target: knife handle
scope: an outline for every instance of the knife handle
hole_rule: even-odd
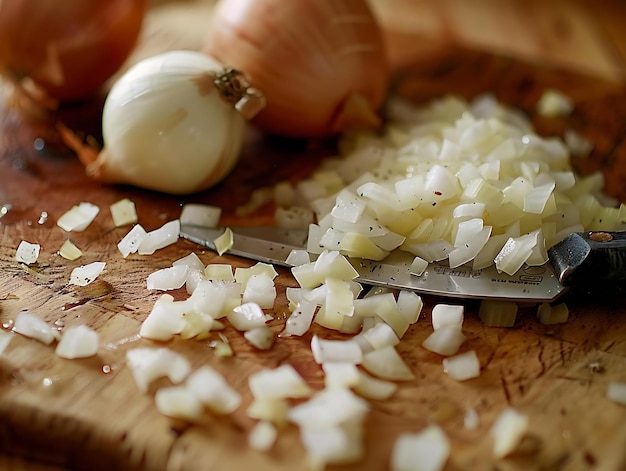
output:
[[[626,293],[626,231],[618,232],[610,232],[592,231],[583,233],[574,233],[568,236],[548,250],[550,260],[561,283],[577,294],[596,294],[619,295]]]

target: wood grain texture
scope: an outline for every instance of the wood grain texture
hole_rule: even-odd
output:
[[[247,267],[251,262],[205,251],[184,240],[149,257],[133,256],[123,260],[115,247],[128,228],[114,228],[107,206],[125,196],[136,202],[141,223],[149,230],[179,215],[182,202],[204,202],[222,206],[226,223],[268,224],[269,210],[242,221],[235,216],[237,206],[246,202],[253,189],[285,179],[301,180],[333,147],[266,138],[250,130],[241,163],[223,184],[199,195],[173,197],[127,187],[99,185],[85,178],[82,166],[60,142],[53,125],[57,117],[88,133],[97,133],[100,102],[65,110],[53,117],[25,116],[5,106],[0,109],[0,204],[10,203],[13,207],[0,221],[0,322],[7,323],[22,310],[29,309],[51,323],[86,323],[99,331],[103,343],[96,357],[82,360],[65,360],[54,356],[53,348],[16,335],[0,361],[0,452],[0,468],[50,471],[62,469],[233,470],[243,469],[276,470],[307,469],[295,427],[283,430],[275,448],[267,454],[250,451],[245,436],[255,423],[244,414],[251,397],[246,383],[250,373],[290,362],[314,388],[322,388],[323,374],[310,355],[311,335],[337,336],[316,327],[302,339],[280,338],[272,350],[261,354],[248,345],[239,333],[229,328],[224,331],[236,354],[232,359],[217,359],[206,340],[176,340],[165,345],[185,355],[195,367],[208,363],[223,373],[244,398],[244,406],[228,418],[208,415],[195,427],[160,416],[154,405],[153,393],[168,381],[154,383],[147,394],[139,393],[123,357],[129,348],[162,344],[137,339],[138,330],[159,295],[144,288],[147,275],[194,250],[205,263],[216,261]],[[391,401],[372,401],[366,432],[367,461],[340,469],[387,470],[393,441],[401,432],[416,432],[430,422],[440,423],[452,441],[452,455],[445,470],[626,469],[626,408],[606,400],[606,388],[611,381],[626,381],[626,300],[591,299],[571,301],[569,323],[547,327],[536,322],[534,307],[524,307],[514,329],[486,328],[478,318],[476,302],[466,302],[465,350],[476,349],[483,369],[478,379],[460,384],[443,375],[440,357],[419,347],[430,331],[430,311],[441,299],[428,297],[423,318],[410,330],[398,349],[416,375],[416,380],[402,384]],[[575,163],[582,173],[600,169],[606,173],[609,193],[626,201],[626,144],[626,91],[622,85],[624,40],[618,25],[619,3],[607,2],[606,9],[592,8],[589,2],[543,2],[504,2],[470,2],[378,0],[376,4],[384,21],[395,70],[394,90],[419,103],[447,92],[469,96],[488,91],[528,112],[541,132],[560,135],[569,126],[594,140],[596,148],[591,158]],[[179,10],[159,1],[148,22],[137,57],[155,50],[200,42],[203,31],[190,27],[180,36],[181,26],[207,8],[183,1]],[[489,430],[497,414],[506,406],[514,406],[530,416],[530,432],[517,453],[504,460],[492,460]],[[569,120],[546,120],[534,115],[534,103],[543,89],[555,86],[570,94],[577,104]],[[55,225],[58,216],[81,200],[99,204],[103,211],[85,232],[67,234]],[[107,261],[107,268],[95,284],[83,288],[67,285],[73,267],[98,260]],[[43,246],[39,262],[28,271],[14,261],[15,249],[22,238]],[[287,271],[281,270],[274,321],[269,325],[280,332],[287,316],[284,289],[296,284]],[[85,252],[77,262],[68,262],[55,253],[68,237]],[[477,411],[481,422],[474,431],[463,427],[464,412],[470,407]],[[574,26],[565,40],[554,32],[559,20]],[[47,146],[39,152],[33,146],[35,138],[43,138]],[[37,223],[43,210],[49,214],[46,223]],[[484,53],[462,47],[462,43],[489,51]],[[519,58],[533,59],[531,66]]]

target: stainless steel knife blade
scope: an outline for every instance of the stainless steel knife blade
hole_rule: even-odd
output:
[[[349,259],[359,274],[357,281],[365,284],[411,290],[421,293],[448,297],[470,299],[488,299],[523,302],[551,302],[565,292],[567,288],[560,282],[551,264],[547,263],[538,267],[524,267],[513,276],[498,272],[493,266],[485,269],[475,270],[465,266],[454,268],[441,264],[431,263],[421,276],[412,275],[409,268],[415,256],[398,250],[382,261],[373,261],[362,259]],[[231,227],[234,235],[234,243],[228,253],[250,259],[278,265],[287,266],[286,259],[292,250],[301,250],[306,247],[307,231],[301,230],[296,231],[270,227]],[[206,247],[215,250],[213,241],[223,233],[226,228],[209,228],[182,224],[180,233],[182,237]]]

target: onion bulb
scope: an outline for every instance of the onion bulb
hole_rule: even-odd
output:
[[[58,125],[65,142],[77,152],[89,175],[98,180],[110,183],[122,183],[172,194],[192,193],[208,188],[223,178],[235,165],[242,145],[246,119],[264,104],[263,97],[250,87],[239,72],[225,68],[214,59],[202,53],[193,51],[170,51],[140,61],[128,70],[113,86],[104,105],[102,123],[104,149],[100,152],[82,143],[68,128]]]
[[[90,97],[120,68],[132,51],[139,35],[146,7],[146,0],[118,0],[98,1],[72,0],[11,0],[0,2],[0,73],[17,83],[20,87],[52,102],[76,101]]]
[[[385,97],[389,78],[389,70],[381,31],[366,0],[303,0],[286,2],[281,0],[221,0],[215,7],[212,25],[208,33],[205,51],[216,58],[246,73],[254,87],[262,91],[267,99],[267,106],[255,119],[255,124],[268,132],[298,137],[317,137],[357,128],[375,128],[381,124],[376,112]]]

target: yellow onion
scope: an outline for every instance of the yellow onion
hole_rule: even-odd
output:
[[[92,96],[119,69],[135,46],[141,27],[146,8],[146,0],[0,0],[0,73],[13,81],[33,95],[51,103],[81,100]]]
[[[95,179],[109,183],[121,183],[173,194],[193,193],[212,186],[228,174],[237,161],[243,141],[246,119],[252,116],[264,105],[263,97],[247,83],[242,74],[235,70],[226,68],[210,56],[196,51],[169,51],[140,61],[127,70],[114,84],[105,101],[102,119],[104,147],[101,151],[82,143],[69,129],[59,126],[64,141],[77,152],[89,175]]]
[[[381,121],[377,111],[385,98],[389,77],[389,69],[381,30],[366,0],[221,0],[216,5],[205,51],[217,59],[245,73],[252,85],[263,93],[267,100],[267,105],[253,121],[261,128],[272,133],[300,137],[325,136],[347,130],[379,127]]]

